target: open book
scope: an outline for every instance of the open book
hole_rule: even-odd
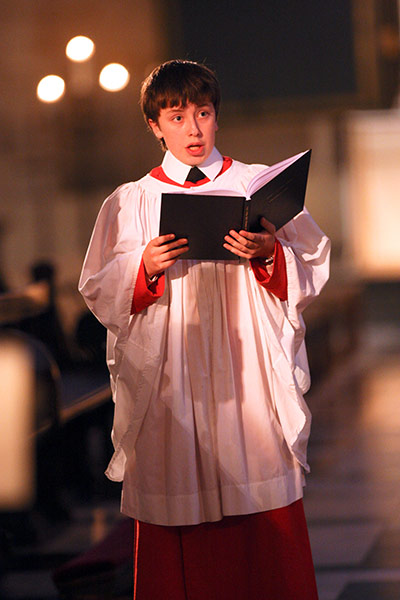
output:
[[[241,196],[231,190],[218,190],[210,194],[193,193],[193,188],[188,188],[188,192],[162,194],[162,198],[159,235],[174,233],[179,238],[187,238],[189,242],[189,251],[183,255],[181,259],[213,260],[237,260],[237,257],[223,247],[224,237],[232,228],[237,231],[244,230],[256,232],[261,230],[260,220],[262,216],[274,224],[277,230],[303,210],[311,153],[310,149],[266,168],[259,172],[249,183],[246,196]]]

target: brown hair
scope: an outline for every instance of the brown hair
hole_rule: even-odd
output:
[[[144,81],[141,89],[140,104],[146,123],[150,120],[157,122],[161,109],[168,107],[185,106],[189,103],[200,105],[212,102],[217,117],[220,104],[220,89],[218,81],[214,72],[203,64],[185,60],[170,60],[156,67]]]

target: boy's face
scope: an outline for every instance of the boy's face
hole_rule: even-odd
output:
[[[212,103],[207,103],[201,106],[189,103],[185,106],[168,107],[161,109],[157,122],[149,120],[150,127],[158,139],[164,139],[166,146],[173,155],[182,162],[191,166],[201,165],[210,154],[214,146],[216,132],[218,128],[214,107]]]

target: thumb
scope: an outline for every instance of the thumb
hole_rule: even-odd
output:
[[[261,217],[260,223],[264,229],[268,231],[271,234],[275,234],[276,230],[276,228],[273,223],[272,223],[265,218],[266,217]]]

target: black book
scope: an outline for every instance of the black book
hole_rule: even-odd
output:
[[[218,190],[210,194],[193,193],[193,188],[188,188],[189,192],[173,193],[162,193],[159,235],[174,233],[177,238],[187,238],[189,242],[189,251],[183,255],[181,259],[214,260],[237,260],[237,257],[223,247],[224,237],[230,229],[256,232],[261,230],[260,220],[262,216],[274,224],[277,230],[303,210],[311,153],[311,149],[261,170],[250,182],[247,189],[247,196],[232,195],[233,191]]]

